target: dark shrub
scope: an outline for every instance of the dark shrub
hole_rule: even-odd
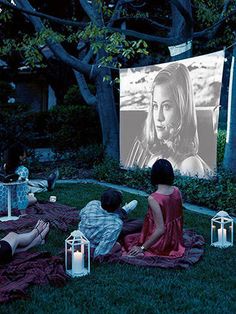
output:
[[[64,98],[64,105],[56,106],[50,111],[50,118],[48,126],[48,131],[50,136],[51,146],[53,146],[57,152],[68,151],[75,151],[83,146],[87,146],[91,144],[100,144],[102,141],[101,129],[98,115],[95,107],[85,104],[77,85],[72,85],[68,90]],[[89,89],[93,89],[91,85]]]
[[[83,147],[80,148],[79,151],[78,151],[71,156],[77,163],[78,166],[82,168],[91,168],[96,165],[102,162],[104,157],[104,152],[103,147],[102,145],[94,144],[95,145],[90,145]]]
[[[101,143],[101,134],[99,120],[96,110],[92,107],[87,105],[79,105],[63,105],[53,108],[50,113],[51,113],[48,129],[53,147],[58,151],[69,150],[78,150],[82,146],[86,146],[90,144]]]
[[[106,156],[103,161],[103,162],[93,167],[93,172],[96,179],[103,181],[111,182],[116,183],[121,183],[123,178],[123,174],[120,168],[119,162],[107,156]],[[125,184],[124,182],[121,184]]]
[[[224,153],[226,141],[226,131],[224,130],[219,129],[218,131],[217,142],[217,166],[220,166],[222,164],[224,156]]]
[[[49,121],[51,120],[51,114],[48,112],[31,112],[28,117],[28,118],[32,123],[32,141],[33,139],[31,146],[32,148],[45,147],[50,147],[52,146],[50,142],[50,136],[48,132]]]
[[[25,143],[30,146],[32,142],[32,121],[28,117],[28,112],[29,106],[26,105],[8,104],[6,105],[1,105],[0,108],[0,153],[2,157],[4,151],[7,147],[16,142],[20,142]]]

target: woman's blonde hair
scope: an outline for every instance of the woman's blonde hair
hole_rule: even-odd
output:
[[[196,113],[193,98],[193,92],[191,80],[187,67],[180,63],[173,63],[160,71],[155,78],[152,85],[152,92],[148,114],[144,126],[142,143],[147,150],[154,154],[162,152],[164,143],[157,138],[153,115],[153,93],[155,86],[159,85],[168,84],[171,89],[180,113],[180,120],[174,138],[168,143],[169,153],[175,153],[173,155],[185,157],[192,155],[196,155],[198,151],[199,139],[198,141],[197,122]]]

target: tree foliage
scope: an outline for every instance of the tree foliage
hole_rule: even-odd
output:
[[[62,1],[60,7],[54,0],[50,4],[35,0],[14,0],[14,4],[6,0],[0,0],[2,10],[0,17],[4,30],[0,32],[4,43],[0,47],[0,55],[8,58],[16,55],[21,57],[26,65],[32,67],[38,64],[50,64],[52,57],[68,65],[73,71],[82,96],[88,104],[96,106],[99,116],[102,130],[103,144],[108,155],[118,159],[119,153],[119,136],[117,112],[114,95],[113,86],[117,81],[117,68],[135,65],[144,65],[150,62],[157,63],[163,56],[167,61],[169,57],[167,47],[193,41],[194,54],[211,51],[232,43],[232,29],[235,25],[236,3],[231,0],[192,0],[171,0],[163,2],[152,0],[105,0],[82,0],[78,3],[74,1]],[[16,30],[13,26],[13,18],[14,16],[15,27],[21,23],[21,30],[16,34]],[[91,91],[88,84],[92,81],[95,87],[95,92]],[[180,56],[185,57],[192,55],[191,51]],[[45,46],[49,50],[50,56],[44,52]]]

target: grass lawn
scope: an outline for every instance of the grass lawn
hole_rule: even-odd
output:
[[[34,286],[28,290],[31,296],[31,300],[19,301],[4,305],[0,305],[0,313],[52,313],[143,313],[236,313],[235,266],[236,251],[235,247],[222,250],[210,247],[210,217],[185,211],[185,228],[192,228],[204,236],[206,240],[205,253],[202,260],[187,270],[165,270],[157,268],[143,268],[130,265],[106,264],[91,264],[91,275],[77,279],[70,279],[64,288],[56,288],[48,286]],[[88,184],[76,184],[72,185],[58,185],[52,195],[57,195],[58,202],[81,208],[89,201],[93,199],[99,199],[104,187]],[[63,247],[65,238],[70,234],[51,229],[46,245],[37,248],[37,250],[47,250],[56,255]],[[135,217],[143,217],[146,211],[146,197],[136,196],[124,192],[124,201],[128,202],[134,198],[139,201],[138,209],[131,215]],[[38,198],[42,200],[49,197],[50,193],[41,193]]]

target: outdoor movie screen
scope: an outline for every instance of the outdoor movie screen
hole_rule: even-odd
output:
[[[184,175],[203,177],[207,178],[215,173],[216,167],[217,134],[220,96],[224,59],[224,51],[163,64],[124,69],[120,69],[120,161],[123,167],[127,168],[140,167],[151,167],[156,160],[162,158],[168,159],[172,164],[173,168]]]

